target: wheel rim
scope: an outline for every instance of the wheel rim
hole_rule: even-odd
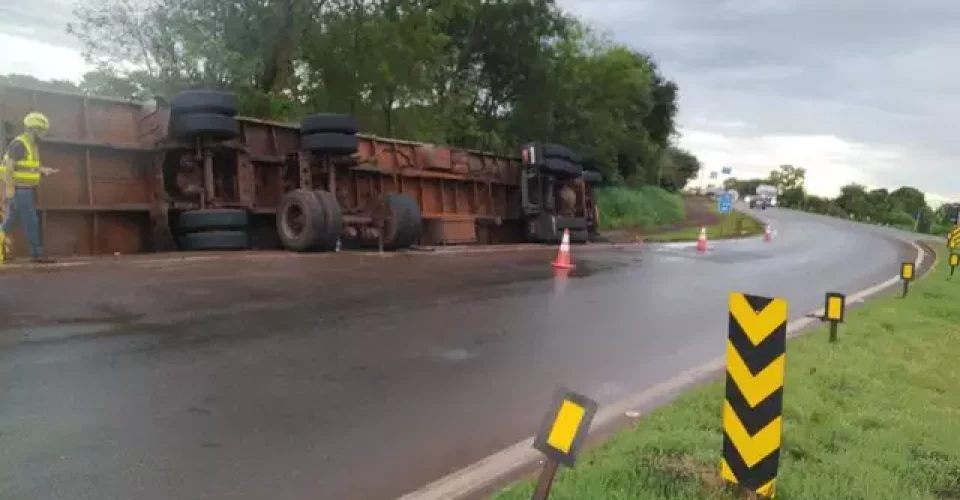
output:
[[[303,208],[296,204],[291,204],[284,209],[283,222],[284,231],[292,237],[299,237],[303,232],[306,225],[306,214]]]
[[[373,215],[374,226],[379,229],[385,245],[390,245],[394,242],[392,240],[396,235],[396,217],[389,202],[388,198],[383,197],[376,206]]]

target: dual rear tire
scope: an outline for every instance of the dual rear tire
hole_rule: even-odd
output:
[[[179,139],[203,138],[214,140],[230,140],[239,136],[239,126],[235,117],[237,113],[238,105],[236,95],[231,92],[203,90],[183,91],[171,100],[170,135]]]
[[[250,239],[247,231],[249,224],[249,215],[245,210],[235,209],[207,209],[183,212],[179,215],[177,228],[179,233],[178,242],[180,249],[185,251],[230,250],[245,250],[250,248]]]
[[[276,219],[277,231],[283,246],[287,249],[300,252],[317,251],[327,251],[335,249],[342,229],[342,212],[334,196],[329,191],[298,189],[285,194],[278,207]]]
[[[324,190],[297,189],[286,194],[281,201],[276,216],[277,232],[284,247],[290,250],[301,252],[320,251],[329,251],[335,249],[342,232],[342,214],[341,209],[334,195]],[[374,208],[373,219],[383,235],[384,248],[388,250],[396,250],[410,247],[420,238],[422,227],[422,217],[418,203],[408,196],[397,193],[387,193],[379,197]]]

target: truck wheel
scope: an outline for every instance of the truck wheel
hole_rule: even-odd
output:
[[[245,229],[249,223],[248,213],[244,210],[236,209],[207,209],[183,212],[179,215],[178,222],[178,228],[183,232],[196,232],[214,230],[222,230]]]
[[[340,133],[316,133],[309,135],[301,136],[301,149],[307,151],[324,154],[345,155],[351,155],[357,152],[358,148],[358,141],[357,136]]]
[[[422,225],[422,217],[420,209],[416,201],[410,197],[399,193],[384,193],[378,200],[374,210],[374,219],[382,229],[384,249],[393,250],[410,247],[420,236]]]
[[[571,229],[570,232],[570,241],[573,243],[587,243],[589,239],[589,232],[585,229]]]
[[[172,114],[210,113],[231,116],[236,116],[238,105],[236,95],[231,92],[207,90],[189,90],[180,93],[171,99],[170,105]]]
[[[347,115],[331,113],[318,113],[307,116],[302,120],[300,131],[301,135],[310,135],[318,133],[328,133],[330,132],[351,135],[356,134],[358,130],[358,123],[354,117]]]
[[[596,184],[601,182],[603,178],[601,173],[599,172],[588,170],[583,170],[582,175],[584,182],[591,184]]]
[[[281,200],[277,210],[276,221],[278,234],[284,247],[291,250],[303,252],[317,249],[327,236],[327,223],[325,219],[326,212],[314,192],[303,189],[298,189],[285,194]]]
[[[545,159],[555,159],[564,160],[579,165],[582,161],[581,156],[565,146],[556,144],[546,144],[542,146],[542,154]]]
[[[196,137],[205,137],[223,140],[233,139],[239,135],[238,124],[235,117],[211,113],[191,113],[173,117],[171,127],[171,135],[179,138]]]
[[[336,249],[336,243],[342,231],[342,211],[338,201],[334,195],[328,191],[324,190],[316,190],[312,192],[324,210],[325,232],[319,243],[319,249],[329,251]]]
[[[210,231],[206,232],[201,232],[185,234],[180,237],[180,248],[185,251],[220,250],[245,250],[249,248],[249,237],[246,232],[238,231]]]
[[[567,160],[554,158],[548,158],[543,162],[543,170],[561,179],[574,179],[582,176],[584,172],[581,166]]]

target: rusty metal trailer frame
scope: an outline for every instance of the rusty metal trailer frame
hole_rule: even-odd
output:
[[[51,129],[41,146],[41,163],[61,170],[43,181],[38,189],[38,203],[45,247],[50,255],[63,256],[163,251],[176,249],[171,227],[179,211],[218,207],[243,208],[251,213],[253,248],[276,248],[278,244],[273,218],[282,195],[295,188],[326,189],[335,194],[343,212],[344,229],[363,233],[376,224],[375,201],[382,193],[402,193],[416,200],[423,217],[422,245],[518,242],[524,240],[524,215],[521,209],[520,177],[524,167],[518,158],[415,142],[360,134],[357,155],[344,159],[320,158],[300,150],[299,126],[238,116],[240,137],[228,141],[183,143],[168,137],[169,109],[133,102],[0,84],[0,143],[6,145],[20,129],[20,120],[29,111],[41,111],[50,118]],[[578,183],[578,216],[588,218],[593,201],[593,187],[582,181]],[[13,235],[15,256],[27,255],[26,245],[18,230]],[[192,190],[183,169],[193,161],[199,165]]]

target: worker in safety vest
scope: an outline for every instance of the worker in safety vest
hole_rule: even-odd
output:
[[[6,260],[6,236],[18,222],[22,223],[24,231],[30,245],[33,262],[53,262],[44,256],[41,242],[40,225],[36,207],[36,189],[43,176],[58,172],[58,170],[41,166],[37,140],[45,135],[49,128],[49,121],[42,113],[32,112],[24,117],[24,133],[14,138],[7,148],[0,163],[0,180],[4,185],[3,191],[6,196],[6,211],[0,231],[0,265]]]

